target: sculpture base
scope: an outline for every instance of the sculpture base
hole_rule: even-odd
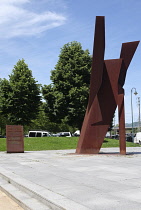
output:
[[[15,151],[11,150],[13,151],[7,151],[7,153],[24,153],[24,151]]]
[[[93,148],[89,149],[84,149],[80,148],[82,149],[76,149],[76,154],[99,154],[100,149],[91,149]]]
[[[122,150],[119,152],[106,153],[100,152],[100,149],[77,149],[75,153],[73,154],[77,154],[80,155],[78,154],[82,155],[85,154],[83,155],[88,154],[86,155],[90,154],[89,155],[93,154],[104,155],[127,155],[126,151],[124,150]]]

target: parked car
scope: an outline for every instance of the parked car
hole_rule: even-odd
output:
[[[6,138],[6,136],[0,135],[0,138]]]
[[[29,137],[44,137],[51,136],[49,132],[45,131],[29,131],[28,136]]]
[[[119,137],[119,134],[115,134],[117,135],[112,135],[111,138],[113,139],[117,139],[118,141]]]
[[[105,136],[105,138],[110,138],[111,136],[109,131],[108,131]]]
[[[75,137],[80,136],[80,130],[78,130],[74,132],[73,136],[77,136]]]
[[[126,134],[126,141],[130,142],[134,142],[133,141],[134,136],[133,138],[131,133],[127,133],[129,134]]]
[[[56,133],[58,134],[52,134],[53,137],[59,137],[60,135],[60,133]]]
[[[60,132],[60,137],[71,137],[72,136],[70,132]]]
[[[141,132],[137,132],[134,138],[134,143],[139,143],[141,146]]]

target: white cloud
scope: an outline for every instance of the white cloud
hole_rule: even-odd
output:
[[[1,0],[0,3],[1,12],[0,15],[0,38],[9,38],[17,36],[25,36],[36,35],[45,31],[52,28],[60,26],[64,24],[66,20],[66,18],[64,15],[58,14],[54,12],[47,11],[39,14],[39,13],[32,12],[23,8],[22,5],[23,4],[30,2],[29,0]]]
[[[0,6],[2,4],[6,4],[4,5],[9,4],[22,4],[30,2],[30,0],[0,0]]]

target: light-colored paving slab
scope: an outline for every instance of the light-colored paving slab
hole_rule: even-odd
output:
[[[0,152],[0,158],[1,162],[0,167],[0,174],[3,175],[9,176],[19,183],[24,185],[47,199],[65,209],[72,210],[92,209],[101,210],[111,210],[134,209],[136,210],[141,209],[141,147],[136,147],[132,148],[127,148],[127,155],[125,156],[118,154],[118,148],[107,148],[101,149],[101,155],[76,155],[75,150],[43,151],[8,154],[4,152]]]

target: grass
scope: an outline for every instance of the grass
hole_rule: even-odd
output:
[[[78,137],[45,137],[41,138],[40,137],[36,138],[24,138],[24,150],[27,151],[31,151],[48,150],[58,150],[71,149],[75,149],[77,145],[78,139]],[[111,139],[106,138],[103,143],[102,146],[102,148],[115,147],[119,147],[119,140]],[[0,151],[6,151],[6,139],[4,138],[0,138]],[[126,142],[126,146],[129,147],[137,147],[141,146],[139,144],[135,144],[131,142]]]

